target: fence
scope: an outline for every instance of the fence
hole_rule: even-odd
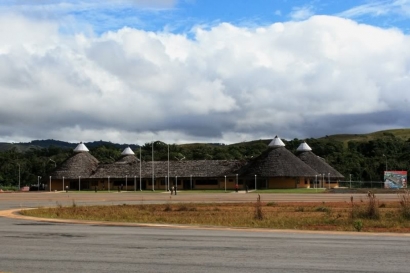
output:
[[[339,181],[338,186],[340,188],[381,188],[385,188],[385,182],[383,181]],[[394,187],[390,186],[390,188],[397,188],[399,187]]]

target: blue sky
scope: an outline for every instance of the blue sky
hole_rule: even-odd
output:
[[[0,141],[15,142],[51,138],[74,142],[104,139],[109,141],[141,144],[155,139],[171,143],[204,142],[218,142],[229,143],[279,136],[286,139],[317,137],[341,133],[366,133],[380,130],[410,127],[408,104],[410,96],[407,90],[410,83],[410,0],[351,1],[221,0],[75,0],[71,1],[49,0],[8,0],[0,2],[0,95]]]

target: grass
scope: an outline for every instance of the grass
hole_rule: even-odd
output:
[[[352,209],[366,211],[369,206],[367,202],[362,202],[308,203],[304,202],[296,203],[266,203],[257,198],[256,202],[223,204],[217,203],[183,203],[152,204],[103,206],[77,206],[74,201],[72,206],[64,207],[58,204],[56,208],[41,208],[33,210],[27,210],[20,212],[24,215],[39,217],[86,220],[123,222],[197,225],[254,228],[313,230],[351,231],[378,232],[410,232],[410,221],[402,217],[400,204],[396,202],[384,202],[382,206],[378,206],[379,217],[375,220],[359,213],[352,217]]]

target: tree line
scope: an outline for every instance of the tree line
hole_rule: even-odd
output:
[[[410,159],[410,139],[404,140],[391,134],[377,139],[366,141],[340,141],[329,138],[322,138],[318,139],[310,138],[305,140],[316,155],[321,157],[328,163],[345,176],[345,180],[349,180],[351,175],[353,181],[382,181],[385,170],[397,170],[408,171]],[[154,150],[154,161],[172,160],[251,160],[267,149],[270,140],[258,140],[254,141],[228,145],[218,144],[187,144],[181,145],[169,144],[159,141],[145,144],[139,147],[133,146],[136,157],[146,161],[152,161],[152,150]],[[17,186],[20,178],[21,185],[28,185],[37,183],[39,177],[46,178],[51,171],[73,155],[73,148],[61,147],[51,145],[47,148],[31,148],[23,153],[15,148],[0,152],[0,186]],[[104,145],[89,148],[90,153],[102,163],[112,163],[121,158],[121,151],[116,144],[104,143]],[[302,141],[297,139],[287,141],[283,139],[287,149],[296,154],[296,150]]]

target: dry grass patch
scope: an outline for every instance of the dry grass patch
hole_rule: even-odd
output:
[[[199,225],[235,227],[287,229],[347,231],[359,231],[352,223],[358,219],[361,223],[360,231],[393,232],[410,232],[410,221],[406,221],[401,215],[401,208],[399,202],[384,203],[383,207],[378,207],[379,219],[368,218],[356,215],[352,219],[352,210],[367,210],[369,205],[365,202],[356,202],[314,203],[264,203],[260,199],[252,203],[208,203],[204,204],[192,203],[187,204],[171,203],[155,205],[151,204],[106,206],[81,206],[75,205],[68,207],[45,208],[23,211],[21,214],[40,217],[88,220],[124,222]]]

